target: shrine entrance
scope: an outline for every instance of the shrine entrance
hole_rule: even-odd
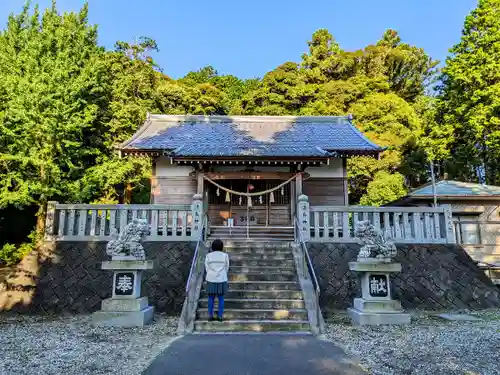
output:
[[[205,209],[207,213],[211,229],[217,227],[223,229],[233,228],[239,232],[245,228],[247,235],[253,230],[269,232],[272,228],[279,232],[284,228],[293,229],[293,220],[295,209],[295,198],[297,186],[302,185],[303,173],[260,171],[247,170],[249,171],[199,172],[198,177],[198,189],[203,191]]]
[[[206,205],[211,225],[229,227],[263,226],[266,227],[292,226],[292,190],[290,182],[280,187],[283,181],[277,180],[264,180],[236,179],[234,180],[223,180],[217,181],[218,187],[206,180],[204,188]],[[242,192],[255,193],[270,191],[269,193],[261,194],[248,197],[232,193],[232,191],[237,192]]]

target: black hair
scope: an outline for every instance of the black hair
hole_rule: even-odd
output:
[[[217,239],[213,241],[211,247],[211,251],[223,251],[224,246],[222,241],[219,239]]]

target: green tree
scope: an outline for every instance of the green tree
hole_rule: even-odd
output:
[[[477,170],[484,167],[487,183],[494,184],[498,183],[500,168],[500,62],[500,0],[479,0],[478,5],[466,18],[460,42],[454,46],[443,70],[440,103],[438,117],[442,132],[447,135],[451,130],[454,140],[451,146],[451,152],[453,156],[453,163],[449,163],[449,172],[459,178],[473,181],[477,179]]]
[[[360,203],[361,205],[372,206],[380,206],[386,203],[393,201],[402,197],[407,193],[405,186],[404,176],[399,173],[391,174],[385,171],[381,171],[376,174],[374,179],[368,185],[366,194],[361,198]]]
[[[243,80],[233,75],[220,75],[218,71],[212,66],[207,66],[197,71],[190,72],[184,77],[179,80],[178,83],[197,89],[204,89],[207,94],[211,94],[216,99],[212,102],[219,107],[216,111],[220,114],[233,114],[233,112],[239,113],[241,106],[240,102],[243,96],[258,85],[259,79],[253,79]]]
[[[337,115],[354,114],[355,125],[374,141],[388,148],[380,160],[362,157],[352,158],[348,163],[350,194],[353,203],[357,203],[366,192],[369,183],[380,176],[377,172],[384,171],[390,174],[409,169],[410,164],[415,171],[411,170],[410,182],[421,182],[425,175],[425,158],[413,157],[413,151],[432,146],[419,143],[425,133],[438,133],[422,122],[423,117],[427,119],[434,115],[434,106],[428,105],[424,95],[427,87],[435,75],[436,62],[420,48],[403,43],[397,32],[389,29],[375,45],[370,45],[359,51],[344,51],[326,29],[319,29],[308,43],[309,51],[302,55],[301,63],[287,62],[265,75],[258,87],[242,97],[242,113],[256,115]]]
[[[44,230],[45,208],[48,199],[76,199],[78,192],[73,189],[72,182],[79,179],[88,167],[94,165],[106,146],[101,136],[107,130],[102,126],[108,81],[102,57],[104,52],[97,44],[97,30],[87,22],[88,6],[84,6],[79,13],[58,14],[54,1],[52,6],[41,15],[36,6],[31,15],[27,4],[19,15],[10,15],[6,29],[0,35],[0,208],[12,203],[19,207],[33,205],[39,206],[37,230]]]

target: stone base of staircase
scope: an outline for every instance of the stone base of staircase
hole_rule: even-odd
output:
[[[211,322],[207,321],[195,321],[195,331],[203,331],[220,332],[224,331],[239,332],[244,332],[248,331],[257,332],[291,331],[309,331],[309,322],[301,320],[262,320],[226,320],[222,322],[215,321]]]

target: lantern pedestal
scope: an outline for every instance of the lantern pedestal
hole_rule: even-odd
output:
[[[144,270],[153,269],[153,261],[137,260],[132,257],[113,257],[112,261],[106,261],[102,263],[102,269],[113,271],[113,286],[112,297],[102,301],[101,310],[94,313],[92,319],[94,324],[102,326],[129,327],[143,326],[152,322],[154,314],[154,307],[148,305],[148,297],[141,297],[141,287],[142,275]]]
[[[368,325],[409,324],[411,320],[410,315],[404,313],[400,302],[392,299],[391,295],[390,274],[393,273],[401,272],[401,263],[384,262],[374,259],[368,259],[365,261],[349,262],[349,269],[361,273],[361,280],[362,298],[354,298],[354,307],[348,309],[348,314],[356,325]]]

